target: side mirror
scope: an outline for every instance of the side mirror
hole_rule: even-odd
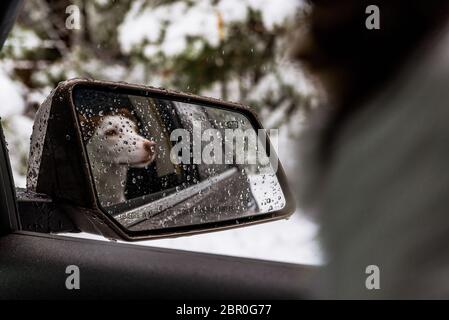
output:
[[[294,212],[294,204],[284,173],[267,135],[253,112],[241,105],[162,89],[119,83],[75,79],[60,83],[41,106],[36,116],[32,137],[27,182],[27,190],[48,195],[67,212],[80,230],[128,241],[177,236],[225,229],[286,218]]]

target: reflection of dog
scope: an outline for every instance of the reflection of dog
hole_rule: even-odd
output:
[[[95,181],[95,184],[101,204],[105,206],[111,205],[125,201],[125,189],[127,173],[129,167],[145,167],[154,161],[156,155],[155,150],[156,143],[145,138],[138,134],[137,122],[135,117],[127,109],[123,108],[114,113],[101,116],[84,117],[80,115],[80,122],[86,144],[88,155]]]

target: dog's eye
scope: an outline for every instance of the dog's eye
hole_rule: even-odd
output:
[[[110,129],[106,131],[105,134],[107,136],[114,136],[118,134],[118,131],[114,129]]]

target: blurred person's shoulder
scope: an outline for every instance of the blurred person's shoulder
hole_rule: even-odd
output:
[[[449,72],[449,27],[416,51],[398,73],[344,124],[336,138],[331,160],[326,166],[324,175],[317,173],[313,182],[309,184],[315,193],[314,204],[320,214],[321,234],[328,254],[330,278],[335,281],[331,286],[334,294],[344,297],[357,297],[428,296],[437,297],[443,294],[449,294],[449,285],[439,279],[449,277],[449,259],[444,258],[449,240],[449,201],[447,195],[449,188]],[[383,289],[377,293],[365,289],[365,268],[372,264],[378,265],[382,273]]]
[[[408,60],[398,73],[394,76],[362,107],[355,114],[342,128],[336,140],[335,161],[346,152],[356,151],[356,155],[362,152],[368,152],[374,147],[389,148],[396,153],[423,142],[428,139],[434,143],[445,137],[449,139],[449,23],[447,28],[421,46]],[[381,158],[388,155],[380,155],[376,158]]]

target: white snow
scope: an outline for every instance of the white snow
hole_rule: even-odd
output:
[[[12,115],[19,114],[23,112],[24,106],[23,89],[21,84],[17,82],[10,79],[8,74],[0,67],[0,100],[2,104],[0,108],[0,117],[4,118],[8,117]]]
[[[261,11],[262,15],[262,20],[266,28],[270,30],[279,25],[287,19],[292,18],[299,8],[303,5],[303,1],[287,0],[246,0],[249,5],[253,10],[257,10]]]
[[[5,138],[8,144],[8,147],[13,176],[16,187],[20,187],[24,188],[26,185],[26,171],[25,171],[29,150],[30,140],[33,124],[33,120],[25,116],[18,114],[16,114],[2,120],[2,125],[4,129]]]
[[[30,50],[34,50],[39,47],[43,46],[42,40],[38,37],[34,31],[25,29],[18,27],[12,29],[12,33],[5,42],[4,46],[4,50],[11,50],[13,56],[18,57],[22,56],[24,52]]]
[[[296,211],[290,219],[216,232],[182,237],[138,242],[132,243],[135,245],[168,248],[190,251],[216,254],[250,258],[282,262],[303,264],[318,265],[322,263],[321,251],[316,238],[317,226],[303,215]],[[76,234],[60,234],[65,236],[86,238],[107,241],[108,240],[100,236],[84,233]]]
[[[317,230],[316,225],[297,211],[290,219],[224,231],[217,232],[180,238],[145,241],[137,244],[143,245],[170,248],[235,256],[283,262],[307,264],[318,264],[322,263],[321,251],[315,238]]]
[[[142,14],[147,12],[146,10],[142,12],[141,11],[144,1],[135,1],[133,4],[124,21],[119,27],[119,40],[123,50],[128,53],[132,48],[145,40],[152,42],[155,42],[159,37],[161,25],[159,19],[155,19],[162,9],[157,8],[150,14]]]
[[[134,2],[124,21],[119,27],[119,42],[123,51],[127,54],[135,48],[143,46],[145,55],[149,58],[161,52],[166,56],[177,56],[186,50],[189,37],[196,37],[204,39],[212,47],[217,47],[220,42],[221,33],[226,37],[226,30],[221,30],[233,22],[242,21],[247,18],[250,9],[261,12],[263,22],[265,27],[270,30],[286,20],[293,18],[299,7],[303,6],[303,1],[281,0],[222,0],[215,4],[210,0],[199,0],[189,5],[184,2],[177,2],[153,7],[144,5],[144,0]],[[219,22],[221,18],[223,22],[223,27]]]
[[[243,0],[228,0],[226,1],[220,1],[217,6],[216,10],[220,13],[225,23],[230,23],[235,22],[242,21],[247,18],[248,8],[247,2]]]
[[[23,169],[23,164],[26,163],[26,158],[28,154],[29,146],[29,141],[32,129],[32,120],[22,115],[24,109],[25,101],[23,95],[24,91],[23,87],[19,82],[11,80],[2,66],[0,69],[0,100],[2,104],[0,108],[0,116],[5,137],[8,144],[9,155],[16,186],[21,187],[25,187],[25,173]]]

